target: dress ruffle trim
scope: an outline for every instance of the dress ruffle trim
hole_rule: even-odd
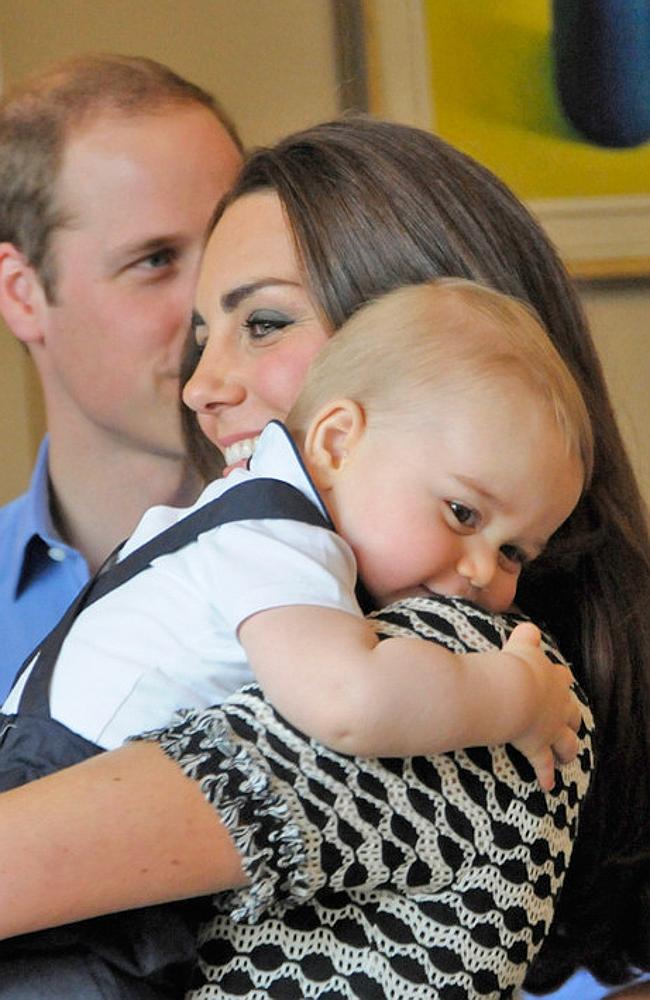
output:
[[[313,891],[308,874],[307,856],[300,829],[293,819],[290,808],[284,796],[273,790],[273,777],[264,758],[259,766],[252,741],[243,745],[241,732],[234,734],[227,713],[203,712],[184,711],[178,712],[169,728],[144,734],[140,739],[157,742],[163,751],[178,764],[187,776],[198,782],[202,792],[218,813],[241,857],[244,870],[251,883],[247,887],[214,895],[214,904],[220,912],[228,912],[232,920],[242,923],[255,923],[271,905],[284,900],[294,905],[303,903],[312,896]],[[260,729],[260,720],[247,716],[251,736],[257,736],[253,729]]]

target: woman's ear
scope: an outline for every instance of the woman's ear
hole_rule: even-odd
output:
[[[348,458],[363,436],[367,426],[365,412],[361,404],[353,400],[345,398],[331,401],[312,418],[305,434],[303,453],[307,466],[317,488],[324,490],[331,488],[336,477],[344,467]]]
[[[10,243],[0,243],[0,313],[13,334],[25,344],[35,343],[42,339],[42,310],[46,302],[44,290],[34,269],[27,261],[23,254]]]

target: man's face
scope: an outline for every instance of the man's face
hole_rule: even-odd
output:
[[[43,337],[37,356],[47,400],[50,425],[81,423],[123,448],[176,457],[183,453],[178,410],[180,356],[189,321],[206,225],[218,200],[232,184],[241,160],[232,140],[208,109],[193,105],[167,108],[159,113],[134,117],[105,115],[69,139],[57,185],[58,201],[69,220],[52,237],[55,266],[55,303],[44,308]]]

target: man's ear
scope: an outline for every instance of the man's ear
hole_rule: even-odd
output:
[[[45,293],[37,273],[22,253],[12,243],[0,243],[0,313],[13,334],[25,344],[33,344],[42,340],[42,322],[43,308],[47,303]]]
[[[330,401],[313,417],[306,432],[303,448],[304,458],[317,488],[324,490],[329,489],[340,470],[345,466],[346,461],[363,436],[367,427],[365,411],[359,403],[350,399],[345,398]]]

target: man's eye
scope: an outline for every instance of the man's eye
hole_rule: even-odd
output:
[[[524,565],[529,561],[528,557],[524,551],[515,545],[506,544],[500,547],[500,554],[510,563],[520,567]]]
[[[477,526],[479,518],[477,512],[471,508],[457,501],[449,501],[448,506],[457,522],[464,527],[472,528]]]
[[[174,262],[177,255],[175,251],[170,248],[163,248],[152,253],[142,259],[141,264],[153,270],[161,269],[167,267]]]
[[[294,320],[282,312],[266,309],[264,310],[257,310],[249,315],[245,322],[245,326],[252,338],[261,339],[282,329],[293,324]]]

